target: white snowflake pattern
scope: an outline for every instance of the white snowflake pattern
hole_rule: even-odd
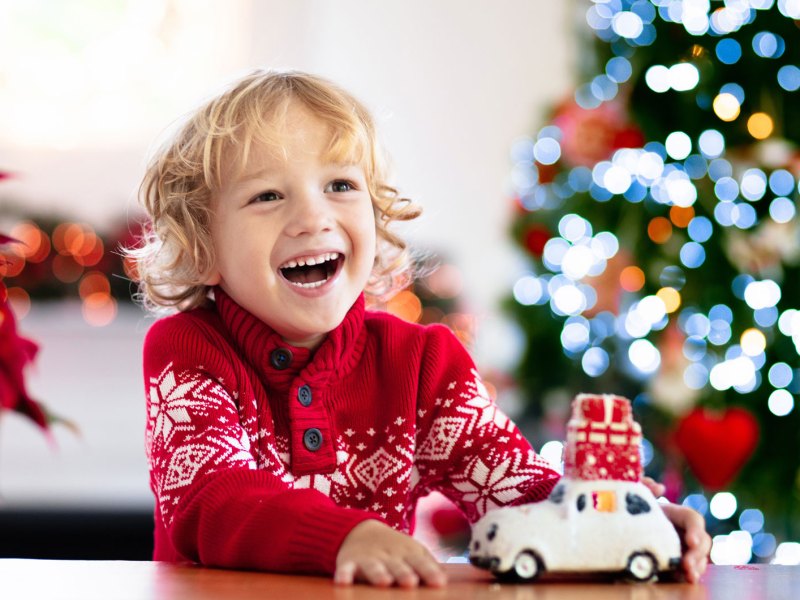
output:
[[[492,508],[506,505],[524,495],[517,487],[523,483],[530,480],[530,475],[517,472],[511,468],[513,459],[510,456],[492,468],[485,463],[479,456],[469,464],[463,474],[463,479],[457,477],[453,486],[462,494],[461,499],[463,503],[473,507],[476,515],[482,515]]]

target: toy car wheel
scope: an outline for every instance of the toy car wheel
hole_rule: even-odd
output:
[[[512,572],[517,579],[524,580],[532,580],[540,575],[542,568],[542,564],[538,557],[533,553],[529,551],[522,551],[515,559],[512,568]]]
[[[657,566],[655,558],[649,553],[645,552],[635,552],[629,558],[626,571],[635,581],[647,581],[653,578],[657,572]]]

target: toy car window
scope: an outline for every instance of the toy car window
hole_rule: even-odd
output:
[[[601,491],[596,491],[592,492],[592,504],[594,509],[600,512],[616,512],[616,495],[613,491],[607,490],[603,490]]]
[[[565,485],[557,485],[550,494],[549,499],[552,502],[557,504],[562,502],[564,497],[565,491]]]
[[[576,504],[578,511],[583,511],[586,505],[586,499],[585,494],[580,494],[577,499]]]
[[[626,502],[626,508],[627,512],[633,515],[641,514],[649,512],[651,508],[647,501],[637,494],[629,492],[627,493],[625,498]]]

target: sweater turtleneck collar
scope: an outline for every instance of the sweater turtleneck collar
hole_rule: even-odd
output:
[[[315,350],[290,345],[268,325],[239,305],[217,285],[214,289],[216,310],[244,357],[258,371],[265,374],[271,386],[279,389],[288,387],[296,376],[301,373],[310,382],[323,383],[333,375],[340,377],[352,370],[362,354],[366,337],[364,329],[365,299],[363,293],[358,297],[339,325],[329,333]]]

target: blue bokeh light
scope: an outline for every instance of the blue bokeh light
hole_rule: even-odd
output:
[[[800,68],[794,65],[787,65],[778,70],[777,76],[778,84],[784,89],[791,92],[797,91],[800,87]]]
[[[715,196],[723,201],[732,201],[738,198],[739,194],[739,184],[731,177],[721,177],[716,183],[714,187]]]
[[[630,61],[626,57],[617,56],[610,59],[606,64],[605,72],[609,79],[617,83],[622,83],[628,80],[632,73],[632,69]]]
[[[734,203],[734,209],[731,215],[734,225],[741,229],[748,229],[754,226],[757,221],[757,215],[755,209],[750,204],[742,203]]]
[[[768,373],[768,379],[771,385],[776,388],[786,388],[791,384],[793,377],[793,370],[787,363],[779,362],[771,366]]]
[[[779,169],[772,172],[769,177],[769,186],[773,193],[778,196],[788,196],[793,192],[795,185],[795,180],[793,175],[788,171],[784,169]]]
[[[687,495],[682,504],[687,507],[692,509],[704,516],[708,513],[709,503],[707,499],[702,494],[696,493]]]
[[[785,48],[785,43],[782,37],[770,32],[765,31],[755,34],[752,41],[752,46],[755,53],[762,58],[778,58],[783,55]]]
[[[717,43],[715,50],[718,59],[724,64],[734,64],[742,57],[742,49],[740,43],[731,38],[724,38]]]
[[[760,169],[756,168],[752,168],[746,170],[742,176],[740,186],[742,196],[748,200],[753,201],[761,199],[766,192],[767,186],[767,175]]]
[[[708,169],[709,178],[713,181],[717,181],[723,178],[732,176],[733,170],[730,162],[722,158],[713,159],[709,164]]]
[[[713,321],[716,320],[721,320],[729,324],[733,323],[733,313],[730,307],[724,304],[717,304],[712,307],[709,312],[709,319]]]
[[[683,245],[680,251],[680,261],[688,268],[699,268],[705,262],[705,250],[701,245],[695,242],[688,242]]]
[[[701,179],[706,175],[708,163],[704,157],[693,153],[692,155],[688,156],[684,162],[684,166],[687,173],[692,179]]]
[[[617,83],[605,74],[594,77],[590,84],[590,89],[593,95],[601,100],[606,101],[613,99],[617,95],[618,89]]]
[[[745,93],[744,89],[741,85],[734,83],[727,83],[722,85],[720,89],[720,94],[726,93],[734,96],[740,105],[744,103],[745,97]]]
[[[597,347],[591,347],[583,355],[581,362],[582,367],[585,373],[592,377],[600,377],[608,368],[610,361],[608,354],[603,348]]]
[[[684,330],[690,338],[697,338],[701,339],[706,337],[710,332],[710,321],[708,317],[700,313],[695,313],[687,318],[684,325]]]
[[[701,389],[707,385],[709,378],[709,370],[702,364],[697,362],[688,366],[684,371],[683,379],[686,386],[692,389],[697,390]]]
[[[785,197],[777,197],[770,204],[769,211],[771,218],[778,223],[788,223],[796,216],[796,208],[795,203]]]
[[[734,203],[729,201],[725,201],[717,204],[714,209],[714,218],[721,226],[728,227],[734,225],[735,215],[738,211]]]
[[[588,167],[581,166],[573,168],[569,173],[568,178],[570,186],[578,192],[587,192],[590,188],[592,184],[592,172]]]
[[[702,243],[710,239],[713,233],[713,224],[707,217],[701,216],[693,218],[690,222],[687,229],[690,238],[695,242]]]
[[[771,307],[767,307],[754,310],[754,320],[756,324],[762,327],[771,327],[778,321],[779,315],[779,310],[773,306]]]

